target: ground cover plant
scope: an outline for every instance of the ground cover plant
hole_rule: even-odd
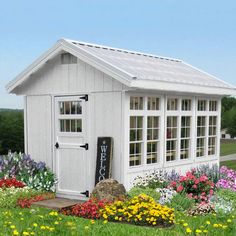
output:
[[[114,223],[104,220],[94,220],[71,216],[67,216],[59,214],[57,212],[46,209],[35,208],[27,209],[11,209],[7,210],[0,208],[0,229],[1,227],[0,236],[21,235],[31,235],[42,236],[46,235],[51,236],[74,236],[88,235],[97,236],[111,236],[135,235],[144,236],[148,235],[152,236],[156,235],[165,236],[195,235],[234,236],[236,231],[235,224],[235,215],[221,215],[213,214],[202,216],[198,216],[190,217],[185,214],[180,212],[176,212],[175,219],[175,226],[167,228],[149,227],[143,227],[126,224]]]

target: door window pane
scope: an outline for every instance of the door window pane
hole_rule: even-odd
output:
[[[82,119],[60,119],[59,123],[60,127],[60,132],[67,132],[71,133],[78,132],[82,132]]]
[[[59,106],[60,114],[63,115],[80,114],[82,114],[82,106],[80,101],[66,101],[64,102],[59,102]]]

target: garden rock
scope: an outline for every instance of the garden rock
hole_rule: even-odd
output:
[[[93,191],[92,190],[91,198],[96,198],[99,200],[105,199],[109,201],[113,201],[117,199],[124,199],[126,196],[126,191],[124,185],[119,183],[117,180],[111,179],[106,179],[101,181],[95,186],[95,187]]]

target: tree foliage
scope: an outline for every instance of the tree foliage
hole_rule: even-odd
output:
[[[24,150],[24,124],[23,111],[21,110],[6,110],[0,109],[0,155],[7,154],[10,149],[13,152],[17,151],[18,152],[23,152]]]
[[[222,100],[222,125],[221,123],[222,129],[226,129],[229,134],[233,136],[236,136],[236,99],[232,97],[224,97]]]

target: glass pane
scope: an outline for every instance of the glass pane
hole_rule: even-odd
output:
[[[148,110],[159,110],[159,98],[153,97],[148,97]]]
[[[71,114],[71,110],[70,107],[71,103],[69,102],[64,102],[64,106],[65,112],[64,114]]]
[[[130,130],[130,141],[135,141],[136,133],[136,131],[134,130]]]
[[[60,114],[64,114],[64,103],[63,102],[59,102],[59,104]]]
[[[82,109],[81,102],[76,102],[76,110],[77,114],[82,114]]]
[[[76,120],[71,120],[71,132],[76,132]]]
[[[66,132],[70,132],[71,128],[70,127],[70,120],[65,120],[66,124],[66,129],[65,130]]]
[[[76,124],[76,128],[77,132],[82,132],[82,120],[80,119],[75,120],[77,121]]]
[[[132,116],[130,118],[130,128],[136,128],[136,117]]]
[[[142,128],[143,126],[143,118],[141,117],[137,117],[137,128]]]

